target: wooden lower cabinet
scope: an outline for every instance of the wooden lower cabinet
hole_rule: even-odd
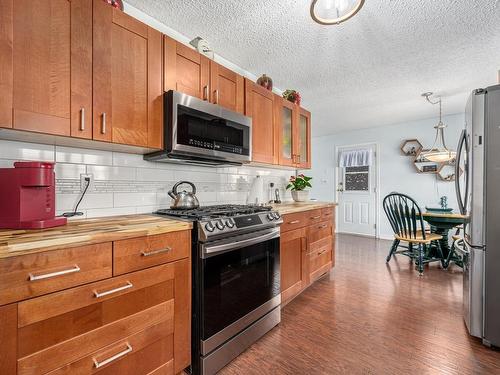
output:
[[[326,273],[334,266],[334,213],[333,208],[318,210],[311,210],[293,214],[283,215],[284,224],[281,229],[280,251],[281,285],[282,304],[285,304],[302,292],[307,287]]]
[[[281,291],[282,301],[287,301],[299,294],[307,283],[307,272],[304,273],[307,253],[306,238],[306,232],[304,228],[287,231],[285,236],[281,236],[280,243],[281,253],[280,251],[281,279]]]
[[[179,250],[179,254],[186,254],[185,258],[173,261],[166,260],[161,264],[29,299],[21,300],[9,305],[0,306],[0,349],[2,353],[0,361],[0,373],[24,375],[39,374],[123,374],[127,375],[154,374],[177,374],[190,364],[191,289],[190,252],[186,250],[191,245],[187,242],[180,245],[187,248]],[[158,239],[153,236],[152,240],[142,237],[146,243],[154,244]],[[158,259],[165,259],[164,254],[158,253]]]

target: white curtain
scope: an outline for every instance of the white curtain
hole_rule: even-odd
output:
[[[360,149],[358,150],[354,150],[344,151],[340,152],[339,161],[339,167],[349,167],[372,166],[372,149]]]

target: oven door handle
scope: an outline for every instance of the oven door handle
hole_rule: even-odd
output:
[[[207,245],[202,246],[203,258],[209,257],[214,255],[232,250],[235,250],[244,247],[249,246],[263,242],[272,239],[280,237],[280,228],[275,228],[270,231],[264,234],[246,239],[234,242],[217,245]]]

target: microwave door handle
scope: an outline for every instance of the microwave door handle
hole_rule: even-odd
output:
[[[465,214],[465,205],[464,201],[468,198],[466,196],[463,201],[461,192],[460,179],[460,163],[463,145],[464,145],[466,136],[466,130],[464,129],[461,134],[460,137],[457,149],[457,154],[455,162],[455,187],[460,214]],[[468,173],[467,166],[464,166],[464,172],[467,177]]]
[[[280,229],[275,227],[272,231],[262,235],[239,241],[217,245],[203,246],[203,254],[205,257],[214,255],[225,252],[260,243],[264,241],[280,237]]]

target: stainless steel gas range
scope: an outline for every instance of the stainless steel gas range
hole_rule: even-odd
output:
[[[280,271],[279,244],[281,216],[269,207],[239,205],[204,206],[197,209],[181,211],[175,210],[158,210],[157,214],[193,221],[194,225],[192,247],[193,251],[192,264],[193,287],[192,294],[192,374],[214,374],[280,322]]]

